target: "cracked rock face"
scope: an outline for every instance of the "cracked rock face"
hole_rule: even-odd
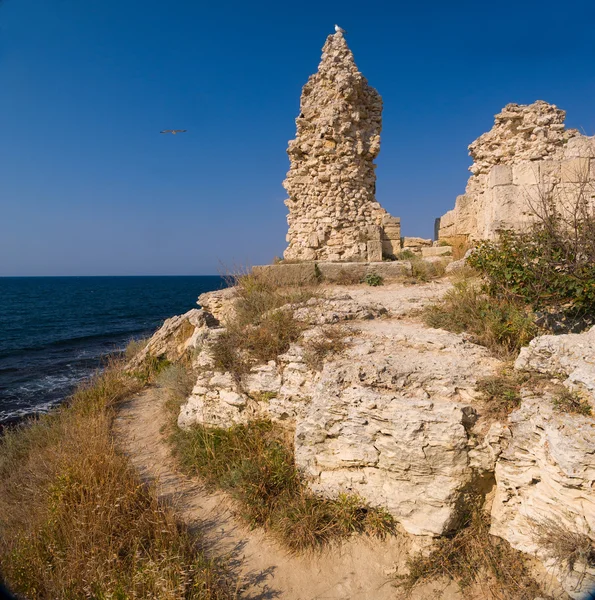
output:
[[[571,597],[579,599],[588,598],[588,592],[595,588],[595,567],[578,561],[570,571],[547,545],[540,544],[540,525],[552,522],[565,531],[585,535],[595,543],[595,419],[576,415],[560,413],[553,410],[550,396],[525,396],[519,409],[511,414],[508,426],[507,441],[496,465],[495,474],[497,486],[493,504],[491,533],[507,540],[514,548],[539,557],[558,578]]]
[[[515,369],[533,371],[558,376],[563,373],[567,378],[564,382],[567,388],[581,391],[588,397],[595,413],[595,326],[588,331],[580,334],[546,335],[535,338],[528,346],[522,349],[515,363]]]
[[[454,209],[446,213],[440,220],[440,240],[455,236],[466,236],[472,239],[494,239],[499,229],[522,229],[535,221],[535,210],[544,194],[550,194],[561,211],[569,210],[581,188],[580,181],[586,181],[595,186],[595,138],[581,135],[577,130],[564,128],[565,111],[541,100],[529,105],[509,104],[497,115],[492,129],[475,140],[468,148],[473,161],[465,194],[457,197]]]
[[[290,168],[284,184],[289,196],[285,203],[289,209],[286,259],[313,260],[338,260],[366,258],[368,250],[367,241],[376,240],[381,251],[378,260],[382,260],[380,224],[386,224],[386,237],[400,239],[400,221],[391,218],[375,199],[375,166],[373,162],[380,149],[382,100],[377,91],[369,85],[357,68],[342,32],[327,37],[318,71],[310,77],[302,92],[299,116],[296,120],[297,129],[296,138],[289,143]]]
[[[472,482],[476,474],[470,465],[470,430],[478,416],[472,406],[476,377],[481,373],[493,373],[498,363],[484,349],[464,341],[461,336],[406,323],[377,321],[363,324],[346,358],[326,364],[303,416],[296,424],[295,446],[296,464],[306,472],[315,491],[331,495],[343,492],[354,492],[374,505],[385,506],[410,534],[435,536],[445,533],[457,525],[459,504],[463,489]]]

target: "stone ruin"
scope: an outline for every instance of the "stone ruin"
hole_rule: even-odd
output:
[[[380,149],[382,99],[358,70],[342,32],[327,37],[317,74],[311,76],[302,91],[296,138],[288,143],[290,166],[284,185],[289,197],[285,202],[289,209],[286,260],[315,261],[382,261],[383,256],[397,255],[401,248],[400,219],[390,216],[375,199],[376,176],[374,160]]]
[[[472,240],[494,239],[500,229],[521,229],[534,222],[544,199],[550,199],[562,211],[571,209],[579,194],[585,191],[593,198],[595,190],[595,138],[582,135],[575,129],[566,129],[564,123],[566,112],[542,100],[529,105],[508,104],[495,118],[494,127],[471,144],[469,150],[473,163],[465,194],[457,197],[454,209],[440,218],[439,239],[446,240],[462,237]]]

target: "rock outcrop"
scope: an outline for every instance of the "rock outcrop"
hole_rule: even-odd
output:
[[[472,173],[467,185],[465,194],[457,197],[455,208],[441,217],[439,235],[441,240],[463,236],[474,240],[495,238],[499,229],[521,229],[532,223],[544,198],[553,199],[561,211],[570,209],[578,194],[585,192],[583,183],[588,183],[595,196],[595,138],[583,136],[576,130],[564,127],[565,111],[541,100],[529,105],[508,104],[495,118],[494,127],[469,146],[469,152],[474,162],[470,169]]]
[[[374,160],[380,149],[382,100],[377,91],[369,85],[356,66],[343,34],[339,32],[327,38],[318,71],[310,77],[302,92],[299,116],[296,120],[297,129],[296,138],[289,143],[290,169],[283,185],[290,196],[285,202],[289,210],[287,240],[289,244],[284,254],[285,259],[332,261],[365,259],[371,261],[381,261],[383,254],[396,254],[400,248],[400,219],[389,216],[375,199],[375,169]]]
[[[507,443],[498,460],[495,467],[496,489],[492,510],[491,533],[505,539],[515,548],[540,558],[548,569],[555,574],[571,597],[581,599],[590,598],[589,591],[595,588],[595,419],[554,411],[551,397],[547,395],[525,395],[520,408],[511,414],[505,435]],[[572,546],[583,536],[593,543],[593,557],[568,563]]]
[[[140,365],[149,356],[156,358],[165,358],[171,361],[177,360],[190,348],[196,347],[199,341],[209,336],[209,328],[215,326],[217,322],[210,312],[198,309],[193,309],[184,314],[168,318],[164,323],[150,339],[146,346],[130,361],[128,368],[134,368]]]
[[[515,363],[515,368],[521,370],[534,371],[558,377],[562,374],[568,378],[563,382],[568,388],[581,391],[589,398],[595,413],[595,326],[587,332],[580,334],[546,335],[533,339],[528,346],[522,349]]]
[[[559,412],[552,395],[559,382],[594,398],[595,328],[583,334],[538,337],[517,357],[516,369],[545,373],[554,381],[523,389],[521,406],[505,420],[492,422],[483,416],[484,404],[477,391],[477,379],[497,373],[502,364],[484,348],[469,341],[465,335],[428,328],[415,317],[415,310],[443,295],[450,287],[444,282],[415,286],[393,284],[377,288],[365,286],[322,288],[317,296],[291,309],[304,328],[303,336],[276,360],[254,366],[241,380],[215,369],[209,348],[226,329],[202,309],[168,320],[152,339],[142,355],[176,357],[191,347],[198,376],[193,391],[181,409],[177,423],[184,428],[197,424],[225,427],[267,417],[293,432],[296,465],[304,472],[312,490],[331,497],[344,492],[357,494],[369,502],[386,508],[408,533],[428,539],[457,529],[468,491],[486,493],[492,485],[491,533],[508,541],[515,548],[539,559],[558,579],[571,597],[583,600],[590,586],[595,586],[595,554],[589,555],[589,544],[595,549],[595,417]],[[308,341],[323,337],[330,326],[347,329],[346,348],[338,355],[332,353],[314,363],[308,359]],[[233,312],[234,291],[201,296],[201,304],[214,308],[222,320]],[[588,553],[565,558],[552,534],[586,546]],[[561,545],[567,555],[572,544]]]

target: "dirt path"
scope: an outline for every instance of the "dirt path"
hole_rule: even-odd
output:
[[[224,495],[207,493],[197,480],[185,476],[178,472],[161,431],[166,421],[162,395],[158,389],[152,388],[134,397],[122,406],[115,424],[116,432],[122,446],[145,480],[157,480],[159,496],[173,503],[182,519],[191,527],[200,527],[208,553],[213,556],[228,555],[232,567],[244,583],[240,597],[253,600],[280,598],[288,600],[380,600],[405,598],[391,577],[397,566],[404,565],[408,541],[403,537],[398,536],[382,541],[361,536],[323,552],[307,556],[290,556],[261,530],[247,530],[234,516],[229,503]],[[452,584],[448,586],[435,584],[421,587],[410,598],[416,600],[440,597],[444,600],[462,600]]]

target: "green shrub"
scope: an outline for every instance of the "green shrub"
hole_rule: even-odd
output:
[[[383,285],[384,280],[381,276],[376,273],[368,273],[364,278],[363,282],[370,286],[374,286],[374,287]]]
[[[559,236],[552,238],[550,230],[543,226],[536,226],[530,232],[519,233],[508,231],[501,231],[498,241],[483,241],[468,259],[469,265],[479,271],[486,281],[486,290],[491,296],[513,298],[529,305],[535,310],[551,309],[568,314],[595,314],[595,253],[591,249],[573,245],[572,240]],[[593,242],[585,242],[582,246],[591,246]]]
[[[174,453],[185,472],[199,475],[208,485],[225,490],[238,501],[242,516],[252,526],[265,526],[293,552],[324,545],[333,540],[346,537],[353,533],[364,532],[381,537],[394,530],[394,521],[385,511],[371,507],[358,497],[343,495],[336,499],[327,499],[309,492],[301,474],[295,466],[291,441],[286,432],[268,421],[253,421],[246,425],[238,425],[225,429],[196,426],[186,431],[178,430],[171,437]]]
[[[429,306],[424,310],[423,317],[426,324],[432,327],[445,329],[457,333],[467,332],[472,334],[476,342],[487,347],[499,356],[506,358],[516,354],[521,347],[528,344],[530,340],[537,335],[538,331],[530,312],[518,302],[504,298],[490,298],[472,283],[464,281],[456,284],[439,303]]]

